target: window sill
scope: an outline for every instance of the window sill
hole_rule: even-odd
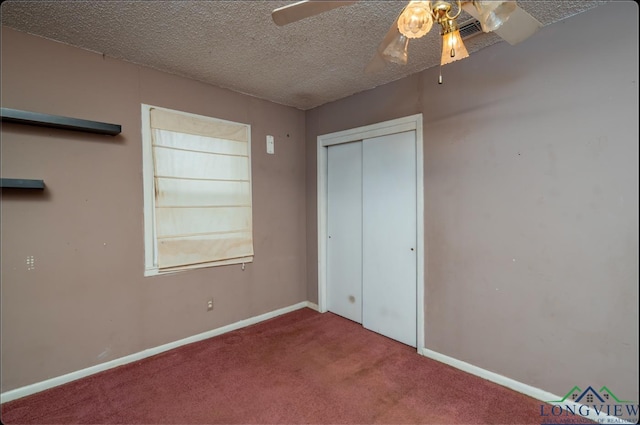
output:
[[[176,267],[168,269],[160,269],[157,267],[147,267],[144,272],[144,277],[148,277],[174,274],[180,272],[199,269],[238,264],[243,266],[244,271],[244,264],[251,263],[253,262],[253,256],[249,257],[246,257],[221,261]]]

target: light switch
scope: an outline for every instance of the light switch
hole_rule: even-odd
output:
[[[270,135],[267,135],[266,138],[266,143],[267,153],[270,154],[274,154],[274,137]]]

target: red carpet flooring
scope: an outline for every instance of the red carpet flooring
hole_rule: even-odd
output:
[[[414,349],[368,331],[357,324],[330,313],[320,314],[307,308],[253,326],[183,347],[2,405],[2,421],[6,424],[62,424],[73,423],[96,424],[160,424],[164,423],[295,424],[311,423],[322,424],[414,423],[433,424],[541,424],[540,402],[494,384],[418,355]]]

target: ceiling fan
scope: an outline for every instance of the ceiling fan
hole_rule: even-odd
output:
[[[460,35],[457,20],[463,10],[479,21],[484,32],[494,32],[510,44],[514,45],[526,39],[542,27],[541,23],[518,6],[515,1],[446,1],[442,0],[430,1],[411,0],[402,10],[379,45],[375,55],[365,69],[365,72],[374,72],[383,68],[387,62],[405,65],[408,61],[408,44],[410,39],[417,39],[427,34],[435,23],[440,24],[443,43],[441,66],[469,56]],[[356,1],[324,1],[304,0],[274,10],[271,15],[275,23],[280,26],[288,24],[334,9],[356,3]],[[443,82],[440,76],[439,83]]]

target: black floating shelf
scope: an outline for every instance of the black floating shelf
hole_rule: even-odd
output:
[[[45,186],[44,185],[44,180],[22,179],[0,178],[0,187],[3,188],[31,189],[36,189],[43,190]]]
[[[114,136],[121,133],[121,126],[119,125],[67,117],[38,113],[5,108],[1,108],[2,122],[7,122],[54,128],[108,135]]]

